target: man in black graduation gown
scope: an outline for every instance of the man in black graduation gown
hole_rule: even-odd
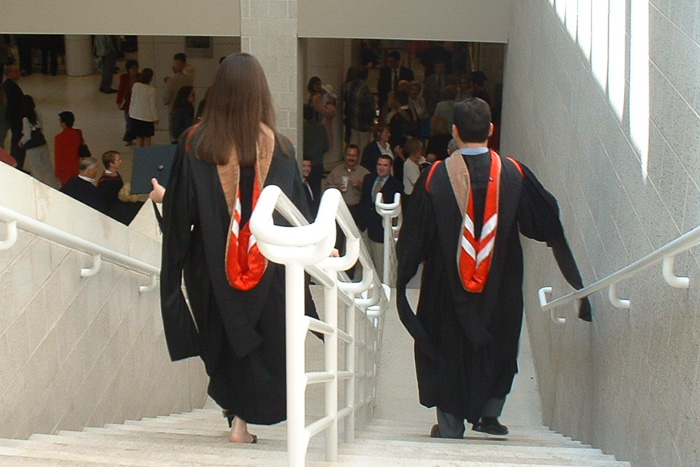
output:
[[[398,263],[397,293],[400,318],[415,340],[415,356],[420,402],[427,407],[437,407],[438,424],[432,426],[431,437],[462,438],[465,430],[464,419],[471,423],[473,430],[493,435],[506,435],[509,431],[498,420],[517,369],[517,356],[523,309],[522,289],[523,263],[519,234],[548,244],[552,249],[560,269],[568,282],[577,289],[583,286],[575,261],[564,236],[556,200],[539,182],[529,169],[515,160],[502,157],[486,148],[491,129],[489,105],[476,97],[456,104],[453,132],[460,150],[423,173],[416,184],[404,221],[397,247]],[[415,315],[406,298],[406,286],[422,262],[424,266],[418,309]],[[591,321],[590,304],[585,299],[581,304],[579,318]]]

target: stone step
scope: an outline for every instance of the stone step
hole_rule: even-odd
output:
[[[519,426],[509,426],[510,434],[506,437],[496,439],[468,429],[462,442],[468,443],[501,444],[506,441],[510,445],[543,446],[560,446],[584,448],[588,446],[577,441],[573,441],[559,434],[547,431],[538,431]],[[428,432],[430,428],[424,424],[418,429],[395,424],[377,425],[373,422],[355,436],[359,439],[373,439],[419,441],[427,441],[431,439]]]
[[[113,464],[72,460],[51,460],[44,458],[34,458],[22,457],[18,455],[6,455],[0,454],[0,466],[15,467],[46,467],[49,465],[53,467],[60,467],[64,466],[69,467],[75,467],[103,465],[113,465]]]
[[[387,426],[392,427],[396,426],[412,430],[425,431],[426,426],[428,426],[428,432],[431,424],[436,422],[427,423],[421,420],[416,420],[400,421],[388,419],[383,419],[375,418],[368,424],[372,426]],[[540,425],[522,425],[506,423],[510,430],[525,430],[528,432],[541,434],[545,436],[562,437],[564,436],[554,431],[547,427]]]
[[[425,457],[417,459],[399,458],[363,455],[359,456],[343,454],[339,456],[337,463],[327,463],[322,465],[335,465],[365,467],[385,467],[390,465],[392,467],[457,467],[461,466],[478,467],[569,467],[576,466],[581,467],[585,466],[606,467],[630,467],[629,463],[611,462],[600,462],[593,464],[584,462],[562,463],[556,463],[555,461],[544,463],[540,463],[524,461],[509,462],[494,460],[484,460],[462,459],[458,460],[452,459],[448,460],[440,458]]]
[[[110,442],[105,438],[86,443],[75,443],[75,438],[68,440],[61,436],[56,436],[50,441],[23,441],[10,448],[0,441],[0,454],[12,454],[26,458],[103,463],[111,465],[178,466],[206,465],[210,466],[225,465],[261,465],[282,466],[286,465],[286,451],[256,449],[256,445],[236,445],[226,442],[226,446],[203,446],[199,449],[192,449],[189,445],[163,444],[155,444],[134,439],[128,442],[118,441]],[[316,453],[316,460],[322,460],[322,453]],[[311,453],[312,460],[315,453]]]
[[[506,444],[498,445],[466,444],[460,440],[433,440],[425,442],[379,440],[356,440],[354,444],[342,445],[341,450],[342,454],[365,455],[371,452],[380,457],[390,457],[414,459],[431,458],[439,458],[445,460],[460,460],[471,459],[475,461],[483,460],[493,462],[520,462],[524,464],[535,463],[549,464],[553,463],[575,465],[579,461],[583,465],[597,465],[603,463],[615,462],[615,457],[603,454],[600,450],[575,448],[557,447],[514,446]]]
[[[212,427],[225,426],[225,422],[219,411],[201,410],[185,414],[178,414],[167,417],[146,418],[137,422],[129,421],[124,424],[124,429],[135,429],[132,427],[176,427],[176,431],[190,431],[196,429],[213,430],[216,434],[225,430]],[[399,422],[391,420],[374,420],[356,437],[366,439],[404,439],[414,441],[428,439],[427,433],[430,427],[423,422]],[[507,437],[509,444],[520,444],[546,446],[563,445],[569,447],[587,447],[581,443],[553,432],[545,427],[527,427],[515,425],[509,427],[511,434]],[[465,441],[492,443],[502,442],[485,436],[479,433],[468,430],[465,435]],[[279,424],[281,436],[286,436],[286,424]],[[108,425],[116,428],[116,425]]]
[[[258,438],[258,443],[254,445],[244,445],[229,443],[227,432],[221,436],[203,436],[186,433],[182,434],[151,432],[114,432],[110,430],[100,432],[95,431],[70,433],[61,433],[59,442],[74,445],[90,445],[97,448],[101,445],[118,445],[124,449],[160,450],[166,448],[174,452],[194,452],[205,453],[215,450],[223,453],[228,452],[233,448],[242,449],[275,452],[286,452],[287,446],[286,440],[280,439]],[[312,441],[310,450],[322,445],[323,439]],[[30,441],[35,440],[45,442],[51,441],[41,436],[34,435]]]
[[[60,462],[56,465],[118,464],[123,465],[286,465],[286,455],[284,450],[275,451],[261,450],[255,445],[232,445],[226,441],[196,447],[191,444],[155,443],[136,438],[129,440],[112,440],[108,437],[97,439],[93,436],[82,438],[84,442],[76,444],[81,438],[60,436],[35,435],[36,441],[4,440],[0,445],[0,462],[9,455],[22,459],[25,465],[41,465],[41,459]],[[341,445],[339,463],[353,465],[454,465],[513,465],[562,465],[620,466],[611,457],[598,454],[582,456],[581,449],[549,449],[545,448],[515,449],[509,452],[484,446],[472,450],[457,440],[435,440],[431,443],[391,442],[379,441],[371,443],[359,442],[353,445]],[[310,451],[307,460],[323,466],[321,450]],[[8,442],[15,447],[7,447]]]
[[[0,466],[89,465],[167,466],[216,465],[259,465],[269,466],[286,465],[287,436],[285,423],[269,426],[251,426],[251,431],[258,435],[259,441],[257,445],[239,445],[228,442],[229,430],[220,410],[208,408],[190,412],[88,428],[79,432],[63,431],[56,435],[35,434],[28,440],[0,439]],[[324,462],[324,438],[322,434],[311,439],[307,457],[307,465],[418,466],[451,466],[474,465],[503,467],[508,465],[533,466],[629,466],[603,453],[540,426],[510,426],[511,435],[502,439],[495,439],[469,431],[463,440],[431,439],[426,432],[431,428],[421,421],[398,421],[377,419],[356,434],[355,443],[340,445],[338,463]]]
[[[175,434],[189,434],[195,436],[210,436],[223,437],[227,436],[227,430],[213,427],[225,426],[225,422],[215,413],[217,418],[211,419],[211,413],[203,413],[196,416],[183,416],[161,417],[144,419],[138,422],[129,421],[122,425],[107,425],[105,428],[130,432],[137,431],[152,431]],[[463,442],[475,444],[496,445],[506,442],[510,445],[584,447],[580,442],[573,441],[558,434],[542,429],[530,429],[526,427],[514,426],[511,430],[511,435],[504,439],[494,439],[475,432],[468,431]],[[378,424],[372,423],[355,436],[359,439],[374,439],[420,441],[432,441],[427,434],[420,432],[414,432],[414,424],[405,424],[393,421],[383,421]],[[258,433],[262,440],[277,439],[282,440],[286,439],[286,423],[273,427],[261,427],[264,431],[264,439],[262,433]],[[89,427],[88,431],[95,429]]]

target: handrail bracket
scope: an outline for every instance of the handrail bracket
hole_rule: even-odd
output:
[[[662,273],[663,277],[667,284],[675,288],[681,288],[688,289],[690,280],[689,277],[681,276],[676,276],[674,272],[674,268],[675,256],[667,256],[663,258],[662,267]]]
[[[151,276],[150,274],[150,280],[148,284],[139,286],[139,293],[144,293],[152,291],[157,287],[157,276],[156,274],[152,274]]]
[[[16,243],[17,237],[17,221],[13,220],[5,224],[6,228],[6,239],[0,242],[0,251],[9,249]]]
[[[617,283],[612,283],[609,287],[608,295],[609,301],[610,299],[611,304],[617,308],[629,309],[631,304],[630,299],[620,299],[618,296]]]
[[[81,277],[86,278],[91,277],[97,274],[101,268],[102,262],[102,258],[101,254],[96,254],[92,256],[93,263],[91,268],[82,268],[80,272]]]

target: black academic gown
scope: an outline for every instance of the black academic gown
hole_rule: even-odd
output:
[[[103,197],[102,192],[95,187],[92,183],[77,176],[70,179],[59,191],[105,214],[107,210],[107,205]]]
[[[259,424],[272,424],[286,419],[285,338],[285,302],[284,267],[270,261],[260,283],[250,291],[239,291],[229,285],[225,272],[225,252],[230,216],[216,166],[202,161],[186,153],[181,142],[177,151],[163,206],[163,246],[161,280],[161,303],[166,340],[172,361],[200,355],[210,378],[208,393],[220,406],[250,423]],[[308,214],[299,170],[290,142],[278,140],[264,185],[277,185],[304,213]],[[183,272],[192,314],[187,307],[181,288],[181,276]],[[289,157],[283,154],[280,144],[285,144],[292,153]]]
[[[398,265],[397,292],[400,318],[415,340],[415,356],[420,402],[427,407],[436,406],[449,413],[475,423],[479,419],[484,402],[489,398],[506,398],[517,370],[517,353],[523,313],[522,285],[523,281],[523,261],[519,233],[536,240],[545,241],[553,249],[561,271],[572,286],[580,289],[583,284],[560,223],[556,199],[546,191],[527,167],[522,166],[522,175],[513,162],[501,157],[502,164],[497,233],[491,267],[486,286],[481,293],[468,293],[461,284],[457,263],[457,250],[462,233],[463,214],[460,209],[444,162],[439,164],[432,175],[429,193],[425,186],[430,170],[425,170],[417,182],[407,209],[397,247]],[[424,263],[419,304],[415,315],[406,298],[406,285],[415,274],[420,263]],[[590,321],[590,306],[585,300],[580,317]],[[452,157],[462,158],[462,154],[456,153]]]

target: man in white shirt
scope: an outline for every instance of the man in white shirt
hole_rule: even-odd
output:
[[[354,144],[348,144],[345,149],[344,156],[345,164],[334,167],[324,181],[324,190],[330,188],[336,188],[340,191],[345,202],[354,218],[356,223],[358,222],[357,211],[357,207],[359,204],[361,195],[362,181],[369,172],[366,168],[359,165],[360,155],[360,150],[358,146]]]

